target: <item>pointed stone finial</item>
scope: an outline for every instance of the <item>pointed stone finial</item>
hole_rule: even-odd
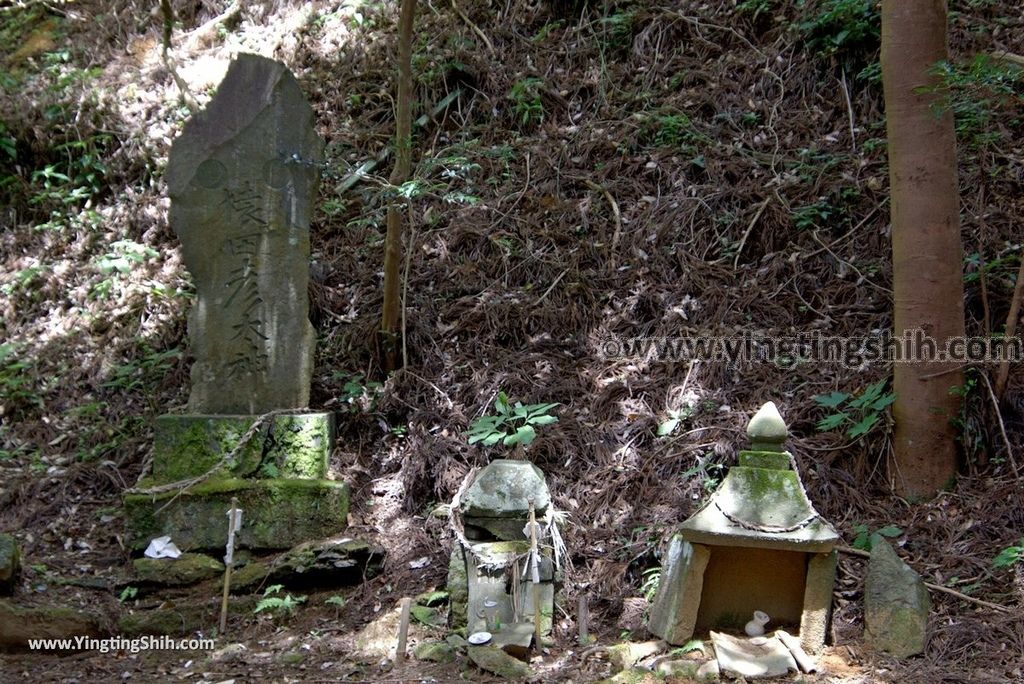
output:
[[[788,436],[788,429],[774,402],[769,401],[763,405],[748,423],[747,434],[751,441],[751,449],[755,451],[782,451],[782,444]]]

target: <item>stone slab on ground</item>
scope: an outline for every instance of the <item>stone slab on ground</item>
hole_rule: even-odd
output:
[[[227,538],[227,511],[230,507],[232,497],[236,497],[243,512],[243,524],[236,537],[238,547],[252,549],[287,549],[309,540],[334,536],[346,527],[350,491],[345,483],[327,480],[304,480],[288,479],[266,480],[212,479],[198,484],[178,496],[176,490],[155,495],[129,494],[124,497],[127,542],[132,549],[142,550],[153,537],[168,535],[181,550],[223,549]],[[145,481],[139,484],[143,489],[155,483]]]
[[[237,477],[323,479],[328,473],[329,455],[334,445],[334,414],[327,412],[276,415],[266,420],[233,461],[214,476]],[[160,483],[173,482],[206,474],[239,444],[241,438],[260,417],[252,415],[186,415],[168,414],[157,417],[155,424],[153,479]]]
[[[486,671],[507,680],[517,681],[529,679],[533,674],[529,666],[521,661],[511,656],[499,648],[490,645],[470,646],[468,652],[469,657],[477,666]]]
[[[865,626],[865,639],[869,645],[876,649],[888,652],[898,657],[906,657],[921,653],[925,650],[927,637],[927,622],[930,609],[930,599],[922,578],[912,568],[899,558],[888,542],[876,536],[871,553],[865,585],[864,614]]]
[[[449,663],[455,661],[455,648],[449,644],[443,641],[427,641],[417,645],[414,650],[414,657],[419,660],[441,663]]]
[[[273,562],[269,570],[269,581],[287,586],[335,586],[355,584],[378,575],[381,571],[385,554],[384,550],[361,540],[343,536],[335,536],[327,539],[317,539],[299,544]]]
[[[29,651],[29,639],[72,639],[76,637],[100,637],[106,635],[98,616],[64,607],[20,607],[10,601],[0,600],[0,653],[16,653]]]
[[[207,555],[192,553],[184,553],[177,558],[138,558],[133,561],[134,570],[138,580],[145,583],[166,586],[186,586],[224,574],[225,567],[223,563]]]

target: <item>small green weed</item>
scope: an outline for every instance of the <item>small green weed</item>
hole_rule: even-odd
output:
[[[993,567],[998,569],[1012,567],[1018,563],[1024,562],[1024,537],[1022,537],[1017,545],[1012,545],[1002,549],[992,562]]]
[[[351,413],[370,412],[374,411],[383,392],[383,385],[379,382],[365,379],[362,373],[349,374],[344,372],[335,372],[332,378],[343,382],[342,387],[337,397],[338,401],[347,405]]]
[[[325,605],[335,606],[335,620],[340,619],[340,611],[346,604],[345,598],[340,595],[333,595],[325,600]]]
[[[847,67],[859,67],[868,55],[872,55],[878,49],[880,42],[880,16],[876,2],[872,0],[800,0],[798,6],[806,19],[795,23],[792,27],[808,48],[821,55],[835,58]]]
[[[866,435],[879,420],[887,407],[895,401],[895,393],[885,391],[888,383],[888,377],[866,387],[858,396],[843,392],[834,392],[824,395],[818,395],[813,398],[818,405],[836,411],[818,422],[816,428],[821,432],[828,432],[848,424],[845,432],[848,437],[859,439]]]
[[[544,117],[544,112],[541,94],[543,82],[540,78],[528,77],[514,83],[507,97],[512,101],[513,112],[516,120],[523,128],[540,123]]]
[[[0,411],[6,420],[25,415],[34,410],[42,409],[44,405],[43,399],[37,387],[37,383],[31,372],[32,362],[19,358],[18,350],[13,343],[1,343],[0,348],[0,406],[4,410]]]
[[[500,442],[505,446],[528,446],[536,437],[536,427],[547,425],[557,422],[558,418],[549,413],[559,403],[548,403],[524,405],[520,402],[510,403],[508,396],[503,392],[499,392],[494,404],[496,414],[483,416],[473,421],[467,433],[468,444],[480,443],[484,446],[492,446]]]
[[[635,27],[636,11],[628,10],[613,13],[599,20],[602,26],[601,40],[604,50],[613,53],[621,53],[629,50],[632,46]]]
[[[863,524],[854,524],[853,529],[856,535],[852,543],[853,548],[866,551],[870,551],[875,543],[881,538],[895,538],[900,536],[904,531],[900,528],[892,525],[888,525],[871,532],[867,526]]]
[[[292,596],[289,592],[282,597],[277,595],[284,588],[282,584],[268,586],[264,591],[263,597],[258,602],[253,612],[257,614],[264,612],[269,612],[278,618],[287,618],[293,616],[300,605],[306,601],[307,596]]]
[[[653,602],[658,590],[661,580],[662,572],[660,567],[653,567],[644,570],[642,576],[641,593],[649,604]]]

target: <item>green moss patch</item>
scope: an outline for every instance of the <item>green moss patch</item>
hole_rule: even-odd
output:
[[[223,470],[223,477],[294,478],[322,479],[327,475],[329,454],[333,446],[334,422],[331,412],[276,416],[258,429],[255,434]],[[235,448],[258,417],[253,416],[197,415],[163,415],[156,418],[153,476],[160,483],[174,482],[206,473]]]
[[[350,492],[346,483],[324,480],[277,479],[273,480],[249,480],[224,478],[205,481],[178,495],[176,491],[155,495],[130,494],[124,497],[126,531],[130,547],[142,550],[154,536],[169,535],[182,550],[223,549],[227,536],[227,515],[232,497],[236,497],[243,512],[243,524],[236,537],[238,547],[253,549],[285,549],[308,540],[330,536],[346,528]],[[153,482],[143,482],[140,487],[152,486]]]

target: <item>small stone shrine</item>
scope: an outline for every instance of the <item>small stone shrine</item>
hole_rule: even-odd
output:
[[[768,401],[755,415],[747,427],[752,449],[744,451],[706,504],[683,523],[679,532],[671,540],[663,565],[660,585],[650,611],[648,630],[672,644],[679,645],[710,630],[742,630],[757,610],[770,616],[769,629],[798,628],[802,648],[816,654],[823,646],[829,621],[836,564],[837,531],[816,512],[803,488],[790,454],[781,447],[789,432],[775,405]]]
[[[495,644],[518,656],[523,653],[516,642],[529,646],[534,616],[534,588],[526,562],[530,547],[527,531],[529,501],[533,501],[536,519],[543,524],[551,505],[551,497],[542,471],[527,461],[497,459],[479,471],[456,505],[463,521],[468,547],[457,543],[451,554],[448,584],[451,595],[451,621],[453,627],[467,626],[467,633],[488,631],[493,633]],[[550,544],[541,544],[538,583],[542,632],[548,634],[551,630],[556,587],[560,577]]]
[[[129,545],[140,550],[154,537],[168,534],[181,549],[223,548],[227,536],[226,510],[235,496],[245,516],[238,538],[241,547],[274,549],[330,535],[346,527],[349,493],[346,484],[326,479],[334,429],[333,414],[301,411],[308,406],[315,334],[308,318],[309,228],[324,145],[315,130],[313,113],[295,78],[283,64],[255,55],[242,54],[234,61],[207,107],[190,120],[172,146],[166,174],[171,202],[170,219],[197,292],[188,324],[193,361],[188,414],[157,417],[152,476],[124,498]],[[256,422],[255,434],[240,443]],[[171,485],[192,482],[185,489]]]

